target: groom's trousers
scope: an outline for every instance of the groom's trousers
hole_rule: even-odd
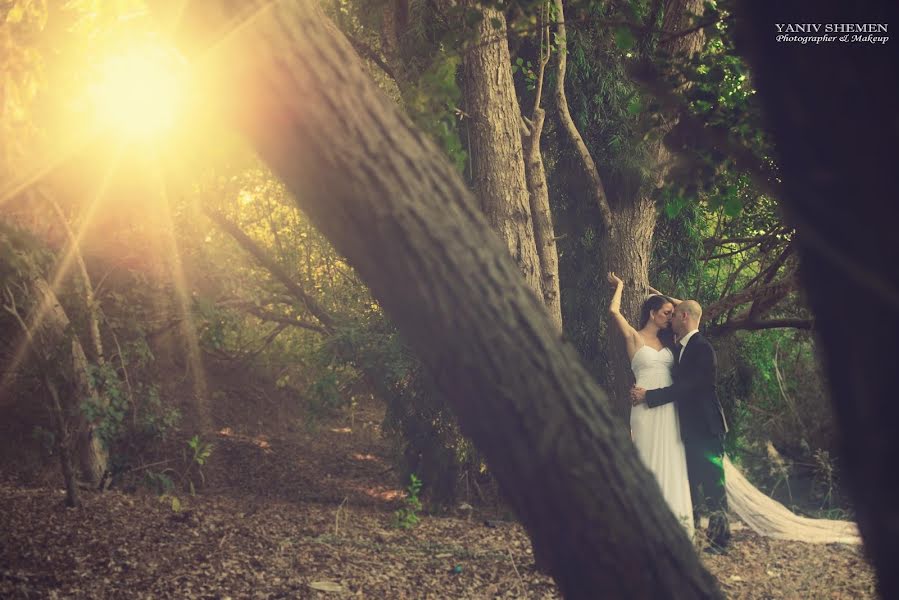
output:
[[[709,515],[709,537],[713,543],[725,545],[730,534],[727,518],[727,503],[723,465],[723,440],[721,436],[709,435],[694,436],[684,444],[694,509],[694,513]]]

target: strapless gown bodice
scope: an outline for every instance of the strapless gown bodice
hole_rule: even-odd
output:
[[[635,354],[631,362],[631,366],[636,379],[636,385],[648,389],[655,389],[669,386],[672,382],[672,370],[674,363],[674,357],[672,351],[666,347],[661,350],[657,350],[649,346],[643,345]]]

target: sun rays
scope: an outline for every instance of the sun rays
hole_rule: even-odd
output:
[[[155,199],[155,206],[135,206],[134,210],[155,211],[160,217],[164,242],[157,248],[174,287],[176,309],[181,319],[200,413],[208,411],[201,352],[192,313],[190,287],[184,272],[181,255],[175,236],[162,153],[174,127],[190,120],[179,113],[187,104],[186,94],[198,92],[188,89],[191,71],[189,62],[174,49],[146,35],[138,42],[111,50],[106,58],[93,65],[94,76],[83,91],[90,107],[90,115],[81,122],[72,123],[63,141],[41,161],[0,187],[0,208],[13,198],[29,194],[33,197],[49,175],[102,140],[113,140],[115,145],[112,159],[100,177],[95,193],[76,217],[64,250],[49,278],[50,287],[55,295],[70,275],[72,265],[109,192],[110,183],[116,176],[123,159],[142,151],[152,156],[153,169],[150,196]],[[234,34],[252,23],[271,3],[263,1],[231,21],[226,29],[193,60],[194,69],[206,67],[217,50],[235,38]],[[14,349],[13,358],[0,379],[0,398],[4,395],[29,351],[29,340],[26,335]],[[28,318],[28,329],[33,332],[40,328],[49,311],[45,303],[33,309]],[[200,99],[197,104],[203,106],[209,99]],[[176,163],[175,155],[164,159]],[[172,30],[178,29],[179,23],[172,23]]]

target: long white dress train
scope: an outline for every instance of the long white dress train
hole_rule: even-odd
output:
[[[685,528],[691,540],[694,532],[693,514],[684,447],[680,434],[678,415],[674,404],[670,403],[656,408],[648,408],[644,403],[633,407],[630,420],[632,437],[641,459],[654,476],[670,509]],[[669,386],[672,382],[671,374],[674,358],[670,349],[664,348],[660,351],[644,344],[634,355],[631,362],[637,385],[646,389],[653,389]]]
[[[724,463],[725,485],[729,510],[733,512],[753,530],[759,535],[776,539],[798,541],[809,543],[832,543],[861,544],[862,542],[857,526],[854,522],[835,520],[809,518],[798,516],[751,484],[725,455]]]
[[[862,544],[856,523],[845,521],[807,518],[796,515],[750,483],[725,455],[723,462],[728,508],[759,535],[776,539],[818,543]],[[634,442],[644,463],[655,476],[671,510],[687,529],[691,539],[693,531],[693,516],[684,450],[675,404],[670,403],[654,408],[648,408],[644,403],[632,408],[631,429]],[[634,355],[631,364],[638,386],[648,389],[666,387],[672,384],[671,370],[674,362],[672,351],[666,348],[660,351],[644,345]]]

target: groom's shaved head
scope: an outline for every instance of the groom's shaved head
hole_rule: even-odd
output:
[[[691,300],[687,300],[678,304],[676,308],[676,312],[686,314],[690,319],[698,324],[702,315],[702,309],[698,302]]]

